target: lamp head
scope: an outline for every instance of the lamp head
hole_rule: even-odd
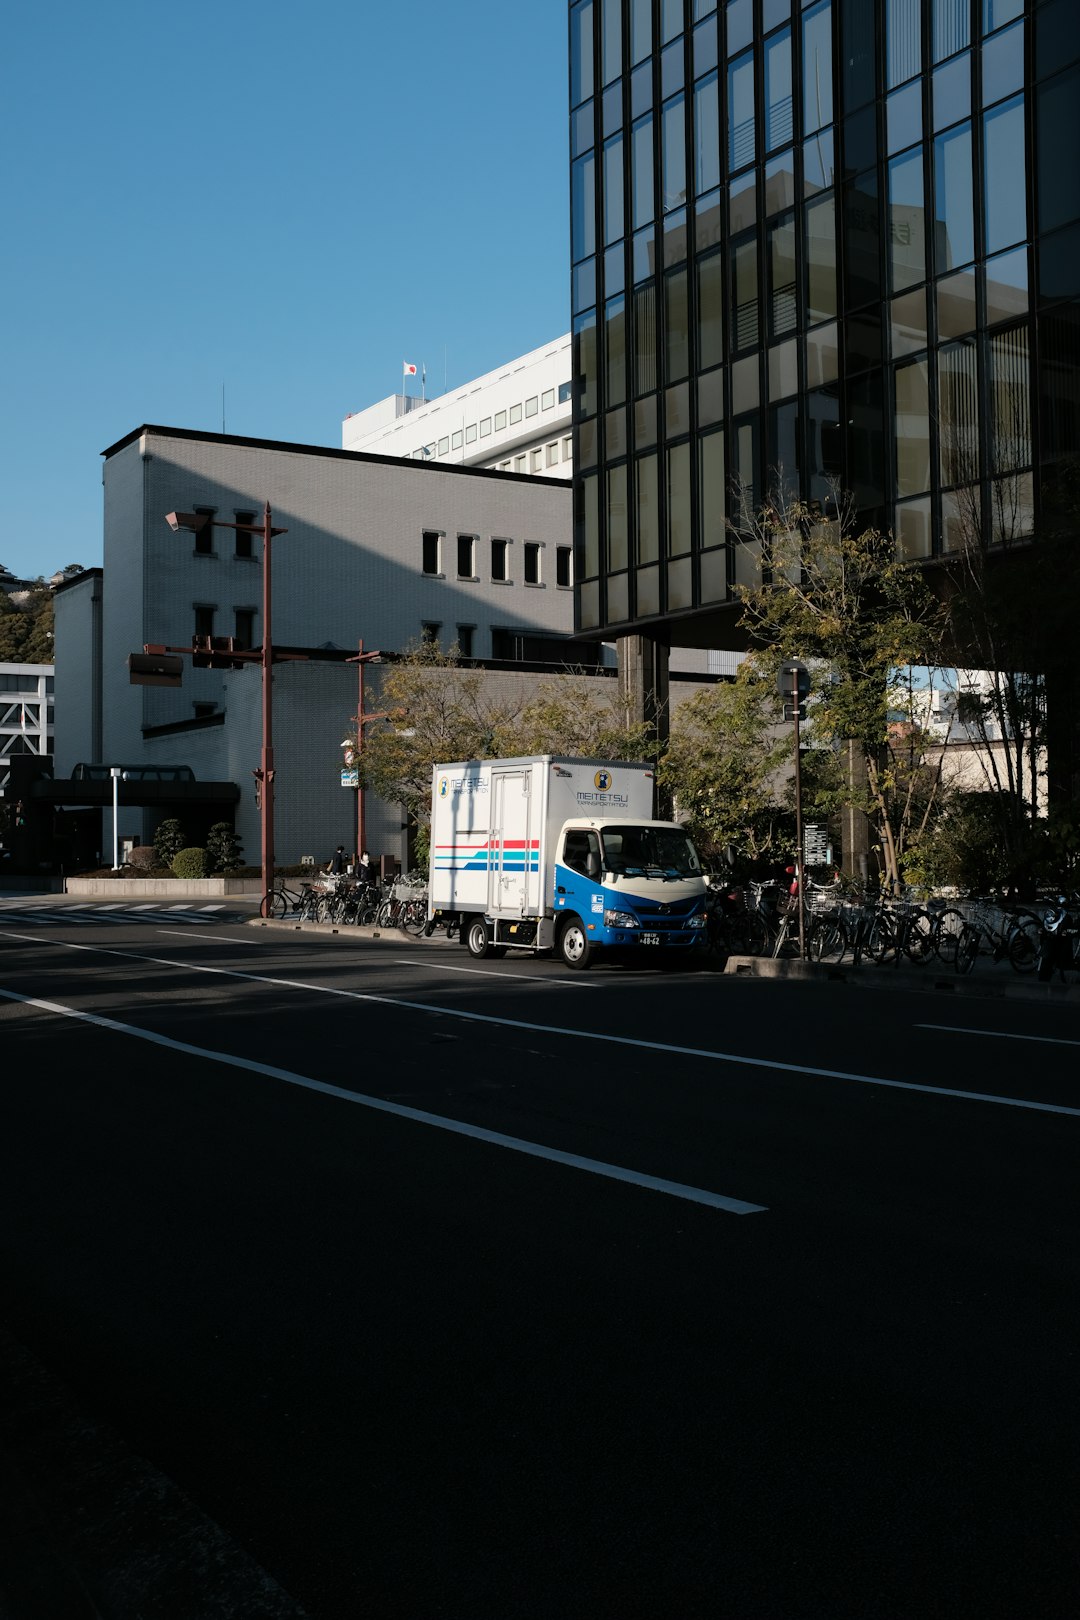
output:
[[[197,533],[207,526],[209,519],[208,514],[187,512],[174,512],[166,513],[166,521],[174,532],[187,531]]]

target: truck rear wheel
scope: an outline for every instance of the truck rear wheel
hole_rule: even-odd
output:
[[[483,917],[475,916],[468,921],[464,936],[465,943],[470,955],[477,959],[500,957],[505,954],[505,948],[492,945],[492,929]]]
[[[583,923],[575,916],[571,916],[564,922],[558,937],[557,948],[560,956],[565,965],[576,970],[585,970],[591,965],[595,955],[595,948],[589,940]]]

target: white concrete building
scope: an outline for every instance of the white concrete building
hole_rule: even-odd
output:
[[[234,783],[242,792],[235,821],[249,861],[258,859],[258,823],[251,772],[258,762],[260,673],[256,664],[233,670],[186,667],[181,687],[131,686],[125,659],[148,644],[190,648],[195,636],[234,637],[238,645],[261,645],[261,543],[227,528],[175,533],[164,520],[169,511],[206,511],[225,523],[260,521],[266,499],[283,534],[272,542],[274,647],[307,650],[309,661],[278,664],[274,675],[278,861],[285,865],[349,842],[355,795],[339,786],[340,744],[356,711],[356,667],[345,662],[362,636],[367,648],[400,651],[427,634],[502,667],[600,663],[600,648],[573,641],[573,584],[569,482],[435,463],[420,464],[333,449],[143,426],[104,452],[104,571],[78,577],[56,591],[57,688],[63,699],[56,734],[56,777],[66,777],[75,763],[192,765],[199,782]],[[395,806],[368,812],[372,853],[404,855],[404,834]],[[153,832],[148,811],[122,811],[121,834],[143,839]]]
[[[569,334],[429,401],[407,393],[395,394],[345,419],[342,426],[342,448],[436,463],[498,469],[507,472],[570,479],[572,475],[571,339]]]
[[[54,708],[54,665],[24,664],[0,661],[0,797],[4,796],[12,757],[20,755],[46,756],[53,752]]]

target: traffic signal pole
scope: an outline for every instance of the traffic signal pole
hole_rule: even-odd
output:
[[[796,830],[796,869],[799,947],[800,959],[805,960],[804,838],[803,832],[800,725],[801,697],[799,683],[799,670],[792,672],[792,698],[794,713],[794,746],[795,754],[794,775]]]

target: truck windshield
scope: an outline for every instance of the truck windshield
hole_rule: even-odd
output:
[[[657,876],[674,879],[701,875],[701,864],[690,837],[678,827],[639,826],[627,824],[607,826],[601,829],[605,869],[614,875],[639,876]]]

